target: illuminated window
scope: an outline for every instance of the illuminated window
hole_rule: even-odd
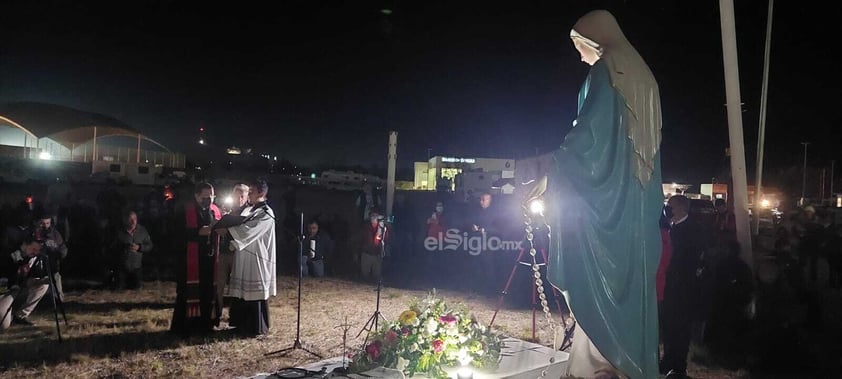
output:
[[[442,168],[441,173],[441,178],[446,178],[452,181],[454,180],[454,179],[462,170],[458,168]]]

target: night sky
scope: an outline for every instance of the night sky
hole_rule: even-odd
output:
[[[576,94],[589,68],[581,62],[567,35],[576,19],[590,9],[605,8],[613,12],[627,36],[648,63],[660,84],[664,122],[663,163],[665,180],[707,180],[721,173],[728,139],[717,1],[616,1],[477,2],[407,1],[285,2],[262,8],[247,2],[225,2],[217,6],[170,1],[99,2],[85,1],[7,1],[0,5],[0,102],[29,101],[52,103],[115,116],[178,151],[195,150],[199,126],[206,126],[208,142],[221,148],[231,144],[257,148],[306,165],[346,163],[385,166],[387,130],[399,130],[399,162],[404,167],[431,154],[471,157],[522,157],[557,148],[575,117]],[[839,157],[841,84],[837,55],[842,6],[806,1],[778,1],[775,8],[767,131],[767,166],[771,171],[802,164],[802,141],[810,141],[810,165],[822,166]],[[753,174],[767,5],[766,1],[736,1],[738,42],[747,160]]]

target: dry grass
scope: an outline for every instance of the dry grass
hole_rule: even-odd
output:
[[[279,280],[279,295],[270,301],[271,335],[262,339],[239,339],[226,332],[219,332],[210,337],[196,337],[186,340],[167,334],[176,287],[171,283],[148,283],[142,291],[114,292],[92,290],[68,295],[65,303],[70,326],[61,325],[65,343],[57,343],[50,304],[45,300],[31,318],[37,323],[36,327],[14,326],[0,336],[0,377],[142,378],[161,377],[242,377],[307,363],[315,360],[298,350],[286,357],[275,355],[264,357],[266,353],[287,347],[294,341],[296,314],[296,283],[294,278],[282,276]],[[336,279],[305,279],[303,288],[301,338],[305,345],[326,357],[340,356],[342,352],[342,327],[346,316],[351,327],[348,333],[349,346],[359,346],[364,336],[355,337],[374,311],[375,293],[372,286]],[[531,336],[531,311],[504,309],[497,317],[495,328],[504,334],[525,339]],[[484,323],[490,321],[496,304],[493,299],[452,291],[439,291],[439,295],[453,303],[465,303]],[[412,298],[425,296],[427,292],[385,288],[381,301],[381,312],[389,319],[396,318]],[[735,378],[744,376],[739,373],[701,368],[691,365],[691,376],[698,378]],[[539,340],[551,344],[550,332],[539,316]]]

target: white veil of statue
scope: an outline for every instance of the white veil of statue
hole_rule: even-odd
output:
[[[578,20],[571,31],[571,38],[578,38],[590,46],[600,51],[601,59],[607,64],[612,84],[624,99],[633,119],[628,122],[628,136],[632,141],[637,158],[635,162],[637,179],[644,185],[650,180],[654,169],[654,161],[661,142],[661,115],[658,86],[654,79],[649,68],[637,51],[628,41],[611,13],[603,10],[596,10],[588,13]]]

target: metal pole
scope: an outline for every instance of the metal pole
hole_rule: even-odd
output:
[[[94,126],[93,131],[93,138],[92,157],[92,162],[95,162],[96,160],[97,149],[96,148],[97,130],[96,126]]]
[[[389,135],[387,177],[386,212],[387,222],[391,222],[392,211],[393,209],[395,185],[395,179],[396,161],[397,155],[396,150],[398,133],[395,131],[390,131]]]
[[[764,64],[761,97],[760,113],[757,146],[757,159],[754,206],[756,213],[752,230],[755,236],[759,233],[759,225],[760,219],[759,215],[760,205],[762,201],[762,181],[764,157],[765,133],[766,114],[768,94],[768,83],[772,27],[773,15],[773,8],[774,0],[769,0],[767,20],[767,25],[765,45]]]
[[[835,198],[834,191],[834,179],[835,163],[835,159],[831,161],[830,182],[830,196],[832,200]]]
[[[820,194],[819,199],[820,197],[820,203],[823,204],[824,202],[825,189],[826,175],[826,168],[823,168],[822,171],[820,179]]]
[[[141,140],[141,134],[138,134],[137,137],[137,148],[136,159],[136,163],[140,163],[140,158]]]
[[[805,199],[806,191],[807,165],[807,146],[811,143],[807,142],[800,143],[804,146],[804,156],[802,173],[803,177],[802,178],[802,190],[800,202],[800,205],[803,206],[805,205],[806,197]]]
[[[734,208],[737,233],[737,238],[741,248],[741,258],[752,268],[753,266],[751,233],[748,215],[748,205],[747,184],[741,106],[735,24],[733,0],[720,0],[720,14],[724,69],[726,90],[727,110],[729,125],[731,171],[734,190]]]

